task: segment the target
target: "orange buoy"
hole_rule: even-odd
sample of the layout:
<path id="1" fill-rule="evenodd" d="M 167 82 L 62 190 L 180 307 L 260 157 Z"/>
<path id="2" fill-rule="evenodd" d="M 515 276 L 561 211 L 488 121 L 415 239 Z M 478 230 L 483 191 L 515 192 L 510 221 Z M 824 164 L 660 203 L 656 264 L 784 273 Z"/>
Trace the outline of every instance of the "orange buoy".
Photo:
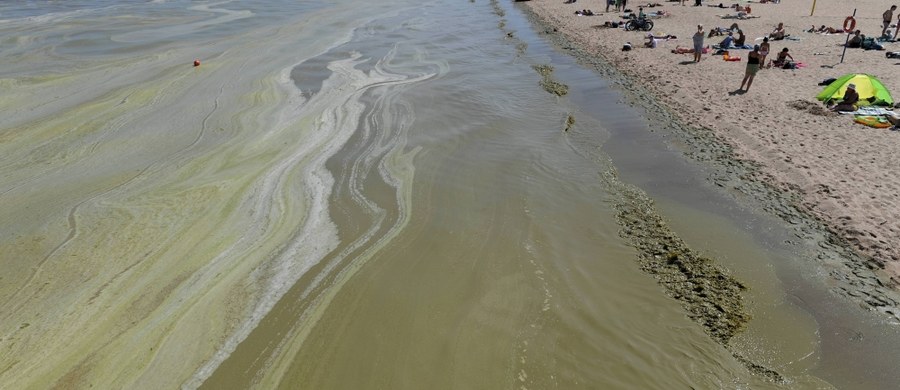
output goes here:
<path id="1" fill-rule="evenodd" d="M 843 28 L 846 33 L 850 33 L 854 32 L 856 25 L 856 21 L 854 17 L 853 16 L 849 16 L 844 20 L 843 27 Z"/>
<path id="2" fill-rule="evenodd" d="M 193 63 L 193 66 L 196 67 L 200 66 L 200 64 L 201 64 L 199 59 L 195 59 Z"/>

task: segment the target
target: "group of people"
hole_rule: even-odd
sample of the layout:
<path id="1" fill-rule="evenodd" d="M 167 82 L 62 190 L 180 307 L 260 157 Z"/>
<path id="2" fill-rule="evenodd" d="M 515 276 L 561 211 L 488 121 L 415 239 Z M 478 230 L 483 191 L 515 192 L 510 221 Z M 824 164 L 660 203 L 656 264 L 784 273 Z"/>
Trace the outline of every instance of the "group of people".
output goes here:
<path id="1" fill-rule="evenodd" d="M 756 74 L 767 63 L 765 62 L 770 50 L 770 46 L 769 37 L 764 37 L 763 41 L 760 45 L 755 45 L 748 55 L 745 73 L 740 86 L 739 91 L 748 91 L 752 84 Z M 702 25 L 698 25 L 697 30 L 692 37 L 693 43 L 693 50 L 689 50 L 694 54 L 694 62 L 700 62 L 702 55 L 704 46 L 704 38 L 707 37 Z M 742 31 L 734 24 L 731 29 L 736 29 L 739 34 L 738 40 L 734 38 L 733 31 L 729 30 L 726 37 L 719 46 L 721 48 L 728 48 L 734 46 L 743 46 L 746 38 Z M 783 66 L 788 60 L 793 61 L 793 57 L 789 53 L 788 48 L 784 48 L 777 56 L 770 65 Z M 775 30 L 783 32 L 784 28 L 783 24 L 779 23 Z M 677 52 L 685 53 L 690 51 L 684 50 Z"/>

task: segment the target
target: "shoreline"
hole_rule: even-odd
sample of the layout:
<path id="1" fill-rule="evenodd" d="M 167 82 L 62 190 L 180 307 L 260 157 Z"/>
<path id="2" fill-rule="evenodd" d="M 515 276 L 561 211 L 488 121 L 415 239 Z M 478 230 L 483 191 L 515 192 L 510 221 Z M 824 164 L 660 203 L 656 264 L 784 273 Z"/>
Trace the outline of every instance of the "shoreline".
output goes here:
<path id="1" fill-rule="evenodd" d="M 898 291 L 898 277 L 885 268 L 885 262 L 860 249 L 861 241 L 850 239 L 833 222 L 834 216 L 823 216 L 814 199 L 806 197 L 801 184 L 789 182 L 771 173 L 765 161 L 748 158 L 741 153 L 741 146 L 726 129 L 704 126 L 702 122 L 690 121 L 691 115 L 702 115 L 703 109 L 692 111 L 668 102 L 663 91 L 649 87 L 639 70 L 615 58 L 610 53 L 596 50 L 597 46 L 584 39 L 591 34 L 581 34 L 573 28 L 558 22 L 551 8 L 561 5 L 544 1 L 521 2 L 519 7 L 553 44 L 572 55 L 579 62 L 608 78 L 626 94 L 629 104 L 642 107 L 652 122 L 661 124 L 681 142 L 679 148 L 688 157 L 712 169 L 708 180 L 716 186 L 736 191 L 749 197 L 767 212 L 794 226 L 796 235 L 802 241 L 814 241 L 818 243 L 815 253 L 808 254 L 810 259 L 829 269 L 830 278 L 835 282 L 832 291 L 857 302 L 867 308 L 900 319 L 900 295 Z"/>

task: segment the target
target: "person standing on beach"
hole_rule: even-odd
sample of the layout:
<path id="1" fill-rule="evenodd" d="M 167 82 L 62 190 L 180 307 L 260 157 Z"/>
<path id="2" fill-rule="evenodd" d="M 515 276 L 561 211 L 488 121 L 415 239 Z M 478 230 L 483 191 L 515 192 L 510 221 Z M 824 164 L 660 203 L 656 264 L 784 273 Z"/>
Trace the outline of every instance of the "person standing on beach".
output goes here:
<path id="1" fill-rule="evenodd" d="M 893 5 L 883 13 L 883 28 L 881 36 L 885 36 L 887 32 L 891 22 L 893 19 L 893 12 L 897 9 L 897 5 Z"/>
<path id="2" fill-rule="evenodd" d="M 897 22 L 895 31 L 893 39 L 896 40 L 900 34 L 900 14 L 898 14 L 898 22 Z"/>
<path id="3" fill-rule="evenodd" d="M 760 62 L 764 64 L 767 56 L 770 50 L 770 45 L 768 36 L 767 38 L 766 36 L 763 40 L 762 44 L 756 46 L 758 49 L 761 61 Z"/>
<path id="4" fill-rule="evenodd" d="M 703 48 L 703 43 L 705 35 L 703 29 L 703 25 L 697 25 L 697 32 L 693 35 L 694 57 L 694 62 L 696 63 L 700 62 Z"/>
<path id="5" fill-rule="evenodd" d="M 745 76 L 742 81 L 741 87 L 738 89 L 741 90 L 748 91 L 756 74 L 760 68 L 761 59 L 760 52 L 760 45 L 755 45 L 753 51 L 749 52 Z M 746 83 L 746 89 L 743 88 Z"/>

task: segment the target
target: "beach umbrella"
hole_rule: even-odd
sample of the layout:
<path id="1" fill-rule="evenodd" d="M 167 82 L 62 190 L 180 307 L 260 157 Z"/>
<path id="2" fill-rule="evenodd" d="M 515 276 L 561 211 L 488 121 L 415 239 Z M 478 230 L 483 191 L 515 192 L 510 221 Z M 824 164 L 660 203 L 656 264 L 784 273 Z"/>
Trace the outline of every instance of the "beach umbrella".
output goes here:
<path id="1" fill-rule="evenodd" d="M 845 92 L 848 84 L 854 84 L 856 90 L 859 95 L 859 102 L 856 104 L 861 106 L 872 105 L 879 105 L 892 106 L 894 102 L 889 91 L 884 86 L 875 76 L 864 74 L 852 73 L 842 76 L 830 84 L 821 92 L 816 96 L 817 100 L 823 101 L 832 100 L 838 101 L 843 98 Z"/>

